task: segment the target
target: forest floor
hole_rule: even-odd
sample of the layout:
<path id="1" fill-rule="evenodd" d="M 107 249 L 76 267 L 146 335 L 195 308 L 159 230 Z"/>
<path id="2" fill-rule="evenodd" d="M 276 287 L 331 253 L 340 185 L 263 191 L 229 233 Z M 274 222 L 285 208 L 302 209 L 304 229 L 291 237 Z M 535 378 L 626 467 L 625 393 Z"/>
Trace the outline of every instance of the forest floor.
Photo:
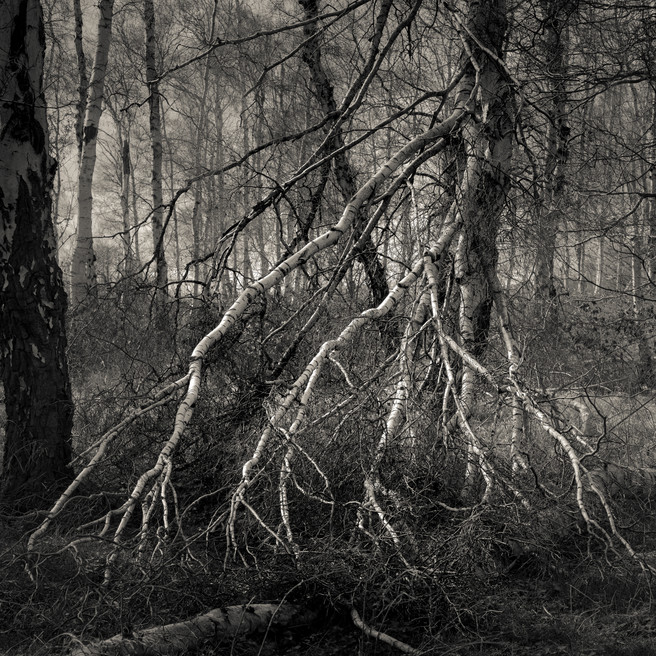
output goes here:
<path id="1" fill-rule="evenodd" d="M 495 633 L 459 637 L 449 642 L 437 639 L 416 652 L 418 656 L 424 654 L 467 656 L 482 654 L 486 656 L 557 656 L 561 655 L 584 656 L 656 656 L 656 616 L 648 605 L 626 613 L 605 611 L 581 613 L 573 613 L 561 600 L 544 601 L 538 593 L 510 589 L 500 596 L 499 602 L 507 602 L 509 594 L 514 597 L 514 602 L 522 605 L 521 612 L 513 613 L 510 607 L 499 611 L 498 629 Z M 207 647 L 200 652 L 201 656 L 223 656 L 229 653 L 235 656 L 249 656 L 253 654 L 264 656 L 336 656 L 340 655 L 367 656 L 389 656 L 402 654 L 398 649 L 362 635 L 358 629 L 340 623 L 300 636 L 289 633 L 277 640 L 243 639 L 228 646 Z M 416 633 L 395 625 L 390 631 L 397 638 L 411 644 Z"/>
<path id="2" fill-rule="evenodd" d="M 370 625 L 417 649 L 416 655 L 495 656 L 545 656 L 568 655 L 593 656 L 656 656 L 656 602 L 652 602 L 649 582 L 616 578 L 610 570 L 607 578 L 597 565 L 593 577 L 579 574 L 569 580 L 536 578 L 521 572 L 516 576 L 500 578 L 496 582 L 482 581 L 480 590 L 471 590 L 471 581 L 462 584 L 470 588 L 462 598 L 456 601 L 447 626 L 422 626 L 422 620 L 389 616 L 383 621 L 371 621 Z M 18 572 L 19 556 L 10 567 L 0 569 L 0 608 L 2 624 L 0 628 L 0 656 L 46 656 L 65 653 L 81 629 L 75 615 L 88 617 L 93 608 L 87 599 L 78 607 L 75 601 L 81 594 L 94 595 L 94 591 L 82 592 L 70 579 L 32 589 L 23 572 Z M 338 656 L 389 656 L 403 653 L 396 648 L 367 636 L 353 625 L 346 609 L 341 613 L 332 608 L 310 627 L 271 631 L 265 638 L 258 634 L 205 645 L 196 652 L 200 656 Z M 187 619 L 195 614 L 166 604 L 156 612 L 165 623 Z M 97 632 L 104 616 L 99 604 L 97 620 L 85 620 L 84 642 Z M 106 625 L 99 633 L 107 637 L 116 632 L 116 626 Z M 136 621 L 134 628 L 146 628 L 152 624 Z M 467 607 L 462 605 L 465 598 L 477 600 Z M 585 590 L 581 584 L 587 578 Z"/>
<path id="3" fill-rule="evenodd" d="M 481 600 L 481 622 L 487 626 L 478 632 L 471 630 L 455 635 L 424 639 L 416 653 L 429 655 L 472 656 L 482 654 L 486 656 L 656 656 L 656 611 L 651 603 L 629 604 L 622 610 L 591 604 L 588 610 L 573 609 L 566 594 L 542 583 L 505 584 Z M 335 656 L 339 655 L 390 656 L 403 653 L 397 649 L 363 635 L 361 631 L 343 622 L 334 622 L 322 629 L 313 631 L 301 636 L 289 632 L 277 640 L 243 639 L 227 652 L 225 647 L 208 647 L 202 652 L 203 656 L 222 656 L 228 653 L 245 656 L 253 654 L 264 656 Z M 418 631 L 394 622 L 384 628 L 391 635 L 409 645 L 417 646 Z"/>
<path id="4" fill-rule="evenodd" d="M 503 506 L 481 511 L 468 524 L 436 511 L 430 516 L 431 489 L 418 496 L 417 512 L 423 519 L 416 561 L 431 564 L 414 579 L 392 551 L 348 536 L 308 538 L 301 566 L 252 533 L 240 558 L 226 558 L 225 538 L 218 532 L 196 542 L 166 542 L 165 552 L 139 563 L 134 542 L 119 552 L 109 586 L 102 580 L 110 541 L 101 537 L 71 546 L 88 516 L 74 512 L 46 535 L 31 555 L 26 553 L 27 537 L 36 526 L 35 519 L 0 516 L 0 656 L 49 656 L 64 654 L 74 645 L 184 620 L 218 607 L 287 601 L 319 611 L 320 618 L 311 627 L 286 629 L 202 646 L 197 656 L 389 656 L 403 653 L 396 648 L 365 635 L 350 619 L 349 604 L 354 604 L 368 625 L 416 649 L 417 656 L 558 656 L 656 656 L 656 600 L 650 578 L 626 552 L 590 537 L 576 520 L 576 512 L 560 498 L 556 509 L 543 501 L 526 513 Z M 636 550 L 652 560 L 656 558 L 656 516 L 652 499 L 635 496 L 612 500 L 621 527 Z M 508 547 L 513 540 L 532 547 L 516 552 Z M 643 427 L 645 445 L 654 434 Z M 200 531 L 205 524 L 200 520 L 192 528 Z M 189 544 L 199 559 L 189 558 Z M 627 425 L 632 436 L 643 435 Z"/>

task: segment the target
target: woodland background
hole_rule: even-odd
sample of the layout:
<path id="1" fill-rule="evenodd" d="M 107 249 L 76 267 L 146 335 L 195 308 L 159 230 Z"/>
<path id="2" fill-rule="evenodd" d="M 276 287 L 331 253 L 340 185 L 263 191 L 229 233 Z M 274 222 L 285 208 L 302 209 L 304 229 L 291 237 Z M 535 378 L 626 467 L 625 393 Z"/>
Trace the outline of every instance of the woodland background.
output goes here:
<path id="1" fill-rule="evenodd" d="M 2 140 L 27 104 L 7 100 L 21 56 L 42 76 L 35 106 L 45 99 L 49 145 L 43 160 L 44 239 L 28 239 L 15 226 L 36 224 L 37 202 L 15 220 L 3 199 L 0 308 L 3 314 L 2 512 L 0 522 L 0 651 L 7 654 L 116 653 L 224 653 L 610 654 L 655 654 L 652 579 L 656 566 L 655 501 L 656 49 L 656 3 L 579 0 L 356 0 L 194 0 L 9 0 L 0 13 L 3 77 Z M 139 652 L 139 630 L 182 621 L 210 609 L 262 603 L 297 608 L 304 619 L 254 637 L 192 640 L 175 652 L 172 635 L 158 637 L 154 652 Z M 36 253 L 46 253 L 52 302 L 22 285 L 38 276 Z M 51 360 L 62 397 L 47 403 L 36 382 L 51 376 L 30 362 Z M 42 5 L 45 44 L 14 36 Z M 14 320 L 31 303 L 47 327 Z M 38 152 L 32 132 L 11 143 Z M 4 184 L 11 176 L 7 156 L 0 172 Z M 44 406 L 56 408 L 47 423 L 39 413 Z M 116 635 L 114 646 L 88 646 Z"/>

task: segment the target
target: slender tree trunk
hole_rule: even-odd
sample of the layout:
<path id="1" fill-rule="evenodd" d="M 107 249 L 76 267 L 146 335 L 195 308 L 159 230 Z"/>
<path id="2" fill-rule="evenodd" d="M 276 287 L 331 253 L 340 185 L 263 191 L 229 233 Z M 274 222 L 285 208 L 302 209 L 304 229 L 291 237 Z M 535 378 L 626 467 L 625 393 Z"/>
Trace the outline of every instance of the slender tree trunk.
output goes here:
<path id="1" fill-rule="evenodd" d="M 654 198 L 648 198 L 643 205 L 642 213 L 635 212 L 633 218 L 633 234 L 631 240 L 631 281 L 632 307 L 637 331 L 636 338 L 638 346 L 638 360 L 635 373 L 634 386 L 636 390 L 653 387 L 655 380 L 653 365 L 654 350 L 651 343 L 649 322 L 644 319 L 649 316 L 651 303 L 645 301 L 646 296 L 651 295 L 652 285 L 644 285 L 651 277 L 656 256 L 656 217 L 654 203 Z M 656 147 L 653 140 L 656 135 L 656 96 L 653 84 L 647 84 L 648 100 L 651 106 L 647 134 L 652 147 L 648 153 L 647 162 L 640 161 L 636 163 L 633 176 L 635 183 L 626 186 L 629 193 L 639 191 L 650 193 L 654 188 L 656 168 L 653 158 L 656 153 Z M 633 104 L 636 118 L 642 115 L 637 88 L 633 87 Z M 616 109 L 620 110 L 622 103 L 620 98 Z"/>
<path id="2" fill-rule="evenodd" d="M 202 207 L 203 203 L 201 182 L 197 182 L 194 186 L 194 202 L 191 219 L 192 231 L 192 256 L 194 264 L 193 301 L 196 302 L 200 299 L 200 278 L 201 274 L 200 263 L 201 237 L 202 225 Z M 198 154 L 199 159 L 201 154 Z"/>
<path id="3" fill-rule="evenodd" d="M 303 58 L 309 69 L 316 97 L 324 114 L 329 115 L 334 114 L 337 108 L 333 86 L 323 66 L 320 42 L 317 32 L 318 0 L 300 0 L 306 19 L 314 21 L 304 26 L 304 36 L 306 40 L 303 50 Z M 378 306 L 386 297 L 389 292 L 384 268 L 372 240 L 369 236 L 357 253 L 358 258 L 365 270 L 374 305 Z M 345 152 L 341 151 L 334 158 L 334 173 L 344 201 L 348 203 L 358 189 L 356 173 Z M 334 128 L 329 125 L 326 130 L 332 130 L 334 135 L 327 145 L 327 151 L 336 151 L 344 146 L 344 137 L 341 127 Z M 356 241 L 364 229 L 362 216 L 354 226 Z M 383 0 L 389 5 L 389 1 Z"/>
<path id="4" fill-rule="evenodd" d="M 648 157 L 649 164 L 648 173 L 647 187 L 646 191 L 651 194 L 647 201 L 648 252 L 647 267 L 652 284 L 656 284 L 656 79 L 651 79 L 649 83 L 649 92 L 651 107 L 651 118 L 648 142 L 652 144 L 651 152 L 649 152 Z"/>
<path id="5" fill-rule="evenodd" d="M 247 101 L 245 91 L 248 87 L 248 71 L 244 55 L 239 51 L 238 68 L 239 76 L 243 86 L 241 95 L 240 120 L 242 143 L 242 151 L 244 155 L 250 151 L 250 130 Z M 250 226 L 246 226 L 241 233 L 241 243 L 242 247 L 241 260 L 237 265 L 243 277 L 243 289 L 248 285 L 252 277 L 249 243 Z M 241 214 L 247 214 L 251 208 L 251 197 L 248 164 L 244 163 L 240 169 L 240 180 L 242 205 Z M 241 0 L 237 0 L 235 5 L 237 37 L 242 37 L 243 27 L 242 13 L 244 9 Z M 236 247 L 240 246 L 238 241 Z"/>
<path id="6" fill-rule="evenodd" d="M 637 317 L 640 312 L 642 304 L 639 297 L 642 295 L 642 274 L 645 261 L 643 243 L 642 232 L 639 213 L 635 212 L 630 243 L 631 283 L 632 302 L 634 315 Z"/>
<path id="7" fill-rule="evenodd" d="M 49 130 L 50 151 L 56 162 L 60 160 L 62 146 L 61 137 L 63 124 L 62 119 L 62 103 L 60 91 L 60 84 L 56 82 L 53 86 L 54 106 L 50 113 L 53 119 Z M 59 240 L 58 230 L 59 208 L 62 186 L 61 168 L 57 166 L 52 192 L 52 209 L 51 214 L 55 236 L 56 256 L 59 264 Z M 47 81 L 53 75 L 53 70 L 58 63 L 55 57 L 57 38 L 55 33 L 52 15 L 53 6 L 50 6 L 50 15 L 45 17 L 45 21 L 48 31 L 47 37 L 51 42 L 47 65 L 44 66 L 44 77 Z"/>
<path id="8" fill-rule="evenodd" d="M 243 277 L 243 287 L 245 288 L 249 283 L 252 277 L 252 271 L 250 255 L 249 239 L 250 227 L 247 226 L 241 233 L 242 239 L 242 250 L 241 273 Z M 241 173 L 242 199 L 242 213 L 245 214 L 249 212 L 251 205 L 251 196 L 250 183 L 247 166 L 243 165 Z M 242 98 L 241 116 L 242 130 L 242 146 L 244 154 L 250 150 L 250 139 L 249 128 L 246 115 L 247 109 L 245 99 Z"/>
<path id="9" fill-rule="evenodd" d="M 86 60 L 83 47 L 83 18 L 80 0 L 73 0 L 73 4 L 75 21 L 75 46 L 78 65 L 78 100 L 76 110 L 76 132 L 78 152 L 78 164 L 81 159 L 83 143 L 85 114 L 87 103 L 87 96 L 89 88 L 89 82 L 86 67 Z"/>
<path id="10" fill-rule="evenodd" d="M 153 208 L 151 221 L 153 241 L 153 249 L 156 266 L 156 282 L 158 297 L 161 302 L 167 294 L 168 275 L 164 241 L 163 226 L 162 157 L 162 137 L 160 111 L 160 97 L 157 79 L 155 17 L 153 0 L 144 0 L 144 17 L 146 37 L 146 76 L 149 92 L 149 127 L 152 152 L 152 168 L 151 183 Z"/>
<path id="11" fill-rule="evenodd" d="M 246 227 L 242 232 L 242 252 L 241 273 L 243 277 L 243 288 L 247 286 L 252 276 L 250 255 L 249 248 L 249 238 L 250 228 Z M 247 165 L 241 167 L 242 207 L 242 213 L 245 214 L 249 212 L 251 205 L 250 183 Z M 242 93 L 241 110 L 242 148 L 244 154 L 250 151 L 250 128 L 248 124 L 246 100 Z M 245 80 L 245 69 L 240 62 L 242 80 Z"/>
<path id="12" fill-rule="evenodd" d="M 96 160 L 98 129 L 103 107 L 104 83 L 111 39 L 111 31 L 114 0 L 100 0 L 99 6 L 100 14 L 97 33 L 97 43 L 93 70 L 90 84 L 84 124 L 82 149 L 80 159 L 78 182 L 78 213 L 77 238 L 71 265 L 71 301 L 74 307 L 80 305 L 89 293 L 94 293 L 96 281 L 95 256 L 93 245 L 92 210 L 93 201 L 92 184 Z"/>
<path id="13" fill-rule="evenodd" d="M 224 139 L 224 118 L 220 95 L 217 94 L 215 105 L 215 125 L 217 140 L 216 144 L 217 152 L 216 156 L 217 166 L 220 170 L 225 164 Z M 226 195 L 225 174 L 220 172 L 217 182 L 217 219 L 218 223 L 216 227 L 217 240 L 225 228 L 226 204 Z M 234 292 L 232 287 L 231 276 L 223 270 L 213 272 L 213 275 L 219 275 L 219 284 L 218 293 L 221 294 L 221 285 L 225 286 L 225 294 L 226 298 L 231 298 Z M 218 245 L 216 239 L 212 247 L 215 249 L 215 261 L 220 254 L 216 250 Z M 279 244 L 278 239 L 275 244 Z"/>
<path id="14" fill-rule="evenodd" d="M 623 282 L 624 254 L 623 249 L 620 244 L 620 246 L 617 250 L 616 262 L 615 271 L 614 281 L 615 285 L 615 291 L 624 291 L 623 286 Z"/>
<path id="15" fill-rule="evenodd" d="M 122 135 L 121 162 L 121 175 L 120 179 L 121 185 L 120 197 L 123 229 L 122 238 L 124 250 L 124 272 L 127 276 L 132 273 L 134 266 L 134 258 L 132 246 L 131 233 L 132 226 L 131 223 L 129 203 L 130 183 L 130 145 L 129 134 Z"/>
<path id="16" fill-rule="evenodd" d="M 138 196 L 137 191 L 135 175 L 135 168 L 131 161 L 131 155 L 130 158 L 130 171 L 131 193 L 132 219 L 134 231 L 134 254 L 136 266 L 139 267 L 141 263 L 140 246 L 139 237 L 140 223 L 137 205 Z"/>
<path id="17" fill-rule="evenodd" d="M 200 287 L 201 283 L 202 271 L 200 260 L 201 256 L 201 246 L 204 241 L 203 237 L 207 232 L 207 223 L 210 219 L 209 214 L 206 210 L 203 195 L 203 181 L 197 181 L 194 186 L 194 204 L 192 212 L 192 228 L 194 272 L 193 297 L 195 301 L 199 300 L 203 291 Z M 209 56 L 205 61 L 201 99 L 198 111 L 198 121 L 195 132 L 195 156 L 194 165 L 197 176 L 206 169 L 208 146 L 208 108 L 209 86 L 212 60 Z M 211 23 L 211 29 L 208 41 L 213 41 L 218 7 L 217 0 L 215 0 Z"/>
<path id="18" fill-rule="evenodd" d="M 121 208 L 122 230 L 120 236 L 123 249 L 123 256 L 120 267 L 123 275 L 128 276 L 134 271 L 134 258 L 131 235 L 132 231 L 132 223 L 130 213 L 130 178 L 131 172 L 129 126 L 124 127 L 123 115 L 109 100 L 106 104 L 114 123 L 117 139 L 120 146 L 120 164 L 118 170 L 118 179 L 120 187 L 119 195 Z"/>
<path id="19" fill-rule="evenodd" d="M 577 290 L 580 295 L 584 294 L 587 288 L 586 279 L 586 246 L 584 236 L 579 233 L 578 241 L 576 245 L 577 273 L 578 271 L 577 286 Z"/>
<path id="20" fill-rule="evenodd" d="M 51 217 L 51 187 L 56 165 L 49 155 L 45 101 L 43 95 L 43 64 L 45 41 L 40 3 L 35 0 L 5 0 L 0 7 L 0 43 L 5 44 L 0 50 L 0 87 L 3 91 L 3 101 L 0 105 L 0 263 L 0 370 L 4 386 L 7 420 L 0 494 L 7 504 L 38 505 L 39 499 L 51 496 L 70 477 L 71 435 L 73 412 L 66 357 L 65 317 L 66 301 L 61 271 L 57 263 L 55 237 Z"/>
<path id="21" fill-rule="evenodd" d="M 554 263 L 559 227 L 562 220 L 565 183 L 565 169 L 568 157 L 568 143 L 570 130 L 567 117 L 567 21 L 571 8 L 572 0 L 543 0 L 545 39 L 546 70 L 549 88 L 547 138 L 544 174 L 544 192 L 539 214 L 539 226 L 536 271 L 536 292 L 548 332 L 553 332 L 557 321 L 556 288 L 554 276 Z"/>
<path id="22" fill-rule="evenodd" d="M 168 164 L 169 192 L 172 196 L 175 191 L 174 161 L 172 154 L 174 151 L 170 140 L 167 133 L 165 121 L 165 113 L 161 115 L 162 132 L 162 136 L 167 145 L 167 149 L 169 153 Z M 181 267 L 181 260 L 177 208 L 177 203 L 173 208 L 172 221 L 173 219 L 174 245 L 174 253 L 176 274 L 175 279 L 179 279 Z"/>
<path id="23" fill-rule="evenodd" d="M 597 266 L 595 280 L 595 284 L 594 295 L 601 295 L 604 285 L 604 274 L 606 263 L 606 259 L 605 238 L 603 234 L 597 239 L 598 247 L 598 251 Z"/>
<path id="24" fill-rule="evenodd" d="M 256 231 L 259 265 L 259 277 L 265 276 L 269 269 L 269 262 L 266 253 L 266 244 L 265 233 L 269 234 L 265 229 L 266 214 L 262 214 L 259 218 L 256 225 Z M 255 105 L 257 113 L 254 125 L 254 135 L 255 147 L 259 146 L 264 141 L 263 124 L 265 113 L 265 104 L 264 93 L 261 87 L 257 88 L 255 98 Z M 258 191 L 262 189 L 262 152 L 255 154 L 256 188 Z"/>

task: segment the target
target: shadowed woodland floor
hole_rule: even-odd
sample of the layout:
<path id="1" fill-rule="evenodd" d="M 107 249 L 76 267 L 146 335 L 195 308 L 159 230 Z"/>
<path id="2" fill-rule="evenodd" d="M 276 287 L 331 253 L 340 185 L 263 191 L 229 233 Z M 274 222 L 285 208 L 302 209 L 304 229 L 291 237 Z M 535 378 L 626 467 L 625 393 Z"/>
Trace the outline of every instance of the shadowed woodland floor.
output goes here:
<path id="1" fill-rule="evenodd" d="M 369 388 L 359 390 L 365 404 L 357 423 L 343 419 L 317 429 L 307 454 L 330 480 L 334 504 L 325 512 L 320 494 L 325 489 L 315 470 L 299 468 L 292 518 L 299 554 L 284 551 L 260 525 L 275 516 L 277 479 L 262 480 L 248 503 L 259 505 L 258 521 L 243 515 L 239 524 L 239 548 L 226 548 L 226 507 L 264 416 L 253 405 L 262 401 L 247 374 L 252 333 L 262 327 L 253 322 L 223 351 L 208 362 L 205 395 L 199 405 L 174 477 L 176 525 L 167 531 L 154 534 L 145 542 L 139 539 L 139 521 L 130 521 L 123 545 L 116 552 L 110 539 L 94 537 L 94 521 L 116 508 L 159 446 L 159 436 L 174 418 L 174 402 L 134 422 L 49 529 L 28 553 L 25 543 L 44 515 L 2 517 L 2 590 L 0 648 L 7 654 L 48 654 L 110 636 L 184 620 L 209 609 L 238 604 L 292 602 L 317 614 L 309 626 L 291 626 L 199 647 L 198 654 L 275 654 L 400 653 L 396 648 L 367 636 L 355 627 L 348 611 L 354 606 L 369 625 L 424 653 L 487 654 L 653 654 L 654 622 L 651 575 L 620 546 L 589 532 L 571 495 L 572 479 L 557 448 L 536 422 L 528 421 L 523 446 L 535 472 L 517 479 L 528 508 L 511 492 L 497 491 L 488 504 L 465 507 L 455 492 L 463 464 L 433 443 L 418 460 L 393 450 L 381 470 L 403 499 L 387 508 L 395 527 L 411 539 L 401 558 L 384 533 L 354 532 L 362 487 L 352 481 L 360 465 L 353 458 L 354 444 L 374 443 L 387 408 L 374 409 Z M 130 344 L 140 358 L 124 353 L 135 380 L 119 375 L 122 360 L 100 374 L 89 365 L 112 348 L 105 336 L 109 317 L 100 313 L 84 321 L 86 348 L 70 361 L 76 384 L 79 434 L 102 433 L 115 422 L 137 382 L 156 374 L 157 363 L 171 363 L 187 348 L 183 329 L 176 343 L 162 341 L 158 356 L 150 363 L 143 357 L 145 333 L 135 329 L 128 312 L 110 329 L 115 339 Z M 649 458 L 656 405 L 648 392 L 631 395 L 606 394 L 586 399 L 588 438 L 603 438 L 593 459 L 636 466 Z M 601 479 L 619 529 L 648 566 L 656 562 L 651 479 L 638 481 L 615 471 L 615 478 Z M 509 417 L 483 386 L 472 419 L 478 434 L 488 434 L 490 452 L 504 453 Z M 561 390 L 542 401 L 562 428 L 581 425 L 581 411 L 571 390 Z M 336 379 L 327 380 L 324 393 L 336 399 L 308 409 L 310 421 L 353 391 Z M 414 416 L 416 435 L 431 434 L 431 417 L 425 407 Z M 603 522 L 605 512 L 589 487 L 585 490 L 587 508 Z M 218 440 L 213 436 L 230 434 L 241 438 Z M 466 444 L 450 446 L 456 455 Z"/>

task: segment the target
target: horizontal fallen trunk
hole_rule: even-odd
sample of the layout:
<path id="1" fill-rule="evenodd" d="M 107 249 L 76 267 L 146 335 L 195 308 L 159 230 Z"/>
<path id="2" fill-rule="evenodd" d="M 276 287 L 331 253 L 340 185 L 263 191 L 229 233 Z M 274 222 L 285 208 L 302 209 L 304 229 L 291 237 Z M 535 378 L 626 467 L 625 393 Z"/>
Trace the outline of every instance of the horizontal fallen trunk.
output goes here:
<path id="1" fill-rule="evenodd" d="M 71 656 L 167 656 L 184 653 L 199 646 L 206 641 L 214 641 L 252 633 L 263 632 L 274 626 L 280 627 L 301 626 L 311 623 L 316 617 L 314 613 L 289 604 L 282 604 L 259 604 L 229 607 L 222 609 L 215 609 L 185 621 L 138 631 L 130 635 L 119 634 L 108 639 L 88 645 L 77 645 L 69 652 Z"/>

